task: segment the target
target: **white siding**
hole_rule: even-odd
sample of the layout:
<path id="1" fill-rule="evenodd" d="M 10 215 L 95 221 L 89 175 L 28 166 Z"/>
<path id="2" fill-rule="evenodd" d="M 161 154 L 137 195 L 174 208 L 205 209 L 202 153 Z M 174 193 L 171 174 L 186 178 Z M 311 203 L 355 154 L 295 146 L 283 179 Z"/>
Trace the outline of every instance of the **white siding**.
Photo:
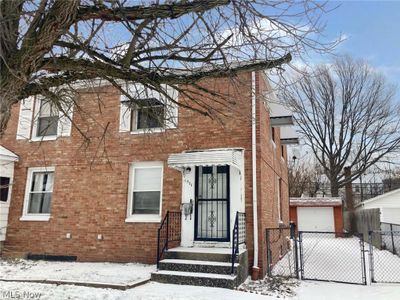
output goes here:
<path id="1" fill-rule="evenodd" d="M 396 224 L 400 224 L 400 208 L 392 208 L 384 207 L 386 208 L 381 208 L 381 222 L 392 223 Z"/>
<path id="2" fill-rule="evenodd" d="M 11 199 L 11 194 L 12 186 L 10 186 L 9 191 L 8 197 L 8 201 L 6 202 L 0 202 L 0 241 L 4 241 L 5 239 L 6 233 L 6 229 L 8 222 L 8 217 L 9 207 Z M 11 178 L 10 183 L 14 182 L 13 181 L 14 166 L 14 162 L 2 160 L 0 160 L 0 174 L 3 176 L 9 177 Z"/>

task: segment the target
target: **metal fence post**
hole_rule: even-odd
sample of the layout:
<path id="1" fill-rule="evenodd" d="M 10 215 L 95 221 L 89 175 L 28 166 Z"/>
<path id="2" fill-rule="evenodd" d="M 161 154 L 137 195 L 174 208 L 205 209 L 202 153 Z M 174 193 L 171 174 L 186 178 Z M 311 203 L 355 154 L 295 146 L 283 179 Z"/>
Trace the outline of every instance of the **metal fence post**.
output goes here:
<path id="1" fill-rule="evenodd" d="M 361 258 L 362 276 L 362 280 L 365 286 L 366 285 L 367 285 L 366 267 L 365 254 L 365 248 L 363 234 L 361 234 L 359 235 L 361 250 Z"/>
<path id="2" fill-rule="evenodd" d="M 270 276 L 272 275 L 271 268 L 271 257 L 270 240 L 270 234 L 268 229 L 266 229 L 266 238 L 267 248 L 266 246 L 267 254 L 267 270 L 268 276 Z"/>
<path id="3" fill-rule="evenodd" d="M 374 265 L 373 252 L 372 237 L 373 231 L 369 231 L 369 245 L 370 251 L 369 255 L 370 259 L 370 276 L 371 282 L 375 282 L 374 277 Z"/>
<path id="4" fill-rule="evenodd" d="M 393 224 L 390 224 L 391 239 L 392 243 L 392 250 L 393 248 L 392 253 L 395 254 L 396 254 L 396 251 L 394 241 L 393 228 Z"/>
<path id="5" fill-rule="evenodd" d="M 299 244 L 300 264 L 300 279 L 304 278 L 304 266 L 303 257 L 302 240 L 302 233 L 300 230 L 298 233 Z"/>
<path id="6" fill-rule="evenodd" d="M 294 222 L 290 222 L 290 238 L 291 238 L 294 245 L 294 252 L 295 268 L 295 272 L 297 280 L 299 278 L 298 253 L 297 241 L 296 234 L 296 225 Z"/>

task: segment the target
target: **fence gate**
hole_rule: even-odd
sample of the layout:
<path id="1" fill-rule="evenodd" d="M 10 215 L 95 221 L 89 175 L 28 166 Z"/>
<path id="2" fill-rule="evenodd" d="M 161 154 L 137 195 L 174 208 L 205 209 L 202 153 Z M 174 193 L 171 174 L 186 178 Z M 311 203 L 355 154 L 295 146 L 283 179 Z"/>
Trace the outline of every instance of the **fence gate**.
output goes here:
<path id="1" fill-rule="evenodd" d="M 366 271 L 364 241 L 362 235 L 352 235 L 344 233 L 326 232 L 313 232 L 299 231 L 300 269 L 302 279 L 358 284 L 366 285 Z"/>
<path id="2" fill-rule="evenodd" d="M 400 225 L 388 224 L 392 226 L 386 228 L 382 223 L 382 231 L 369 231 L 370 259 L 370 264 L 371 282 L 376 283 L 400 283 Z M 393 228 L 393 226 L 398 226 L 398 228 Z"/>
<path id="3" fill-rule="evenodd" d="M 298 278 L 298 252 L 296 240 L 296 236 L 294 224 L 291 224 L 291 227 L 270 228 L 266 230 L 267 253 L 267 272 L 270 277 L 274 276 L 291 277 Z"/>

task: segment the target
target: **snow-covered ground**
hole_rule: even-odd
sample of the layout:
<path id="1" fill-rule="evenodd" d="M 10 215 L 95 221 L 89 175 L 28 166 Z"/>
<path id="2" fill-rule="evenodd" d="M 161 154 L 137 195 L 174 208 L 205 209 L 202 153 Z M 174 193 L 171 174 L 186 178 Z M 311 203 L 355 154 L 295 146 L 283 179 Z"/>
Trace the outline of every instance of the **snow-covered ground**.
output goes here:
<path id="1" fill-rule="evenodd" d="M 295 288 L 293 296 L 286 296 L 275 294 L 266 296 L 258 294 L 218 288 L 201 287 L 165 284 L 152 282 L 126 291 L 114 290 L 65 285 L 33 284 L 9 282 L 0 282 L 0 299 L 9 299 L 13 295 L 27 293 L 34 294 L 38 293 L 42 296 L 30 299 L 49 299 L 53 300 L 63 299 L 90 300 L 105 299 L 109 300 L 130 299 L 135 300 L 148 299 L 157 300 L 188 299 L 205 300 L 209 299 L 228 300 L 240 300 L 244 299 L 255 300 L 276 300 L 280 299 L 297 300 L 337 300 L 341 299 L 362 300 L 392 300 L 399 299 L 400 291 L 400 285 L 378 284 L 368 286 L 320 282 L 300 282 L 299 286 Z"/>
<path id="2" fill-rule="evenodd" d="M 314 279 L 346 282 L 355 283 L 363 283 L 364 272 L 368 269 L 366 267 L 364 271 L 364 266 L 362 262 L 360 239 L 354 237 L 342 238 L 338 238 L 333 234 L 324 234 L 304 233 L 302 237 L 303 263 L 304 278 L 309 279 Z"/>
<path id="3" fill-rule="evenodd" d="M 392 254 L 389 250 L 379 250 L 374 247 L 373 250 L 373 270 L 374 268 L 373 280 L 377 282 L 396 282 L 400 284 L 400 256 Z"/>
<path id="4" fill-rule="evenodd" d="M 0 279 L 19 279 L 42 280 L 59 280 L 80 281 L 115 284 L 126 284 L 150 278 L 150 273 L 156 269 L 155 265 L 148 265 L 133 263 L 95 263 L 73 262 L 59 262 L 37 261 L 18 259 L 8 260 L 0 259 Z"/>
<path id="5" fill-rule="evenodd" d="M 217 288 L 164 284 L 152 282 L 124 291 L 113 289 L 96 288 L 79 286 L 33 283 L 11 282 L 0 281 L 0 299 L 27 298 L 33 299 L 35 295 L 40 295 L 40 299 L 105 299 L 109 300 L 120 299 L 158 299 L 162 300 L 183 299 L 227 299 L 231 300 L 252 299 L 268 300 L 277 299 L 310 300 L 336 300 L 340 299 L 371 300 L 383 300 L 400 299 L 400 284 L 388 284 L 376 283 L 366 286 L 327 282 L 289 280 L 273 278 L 257 281 L 248 281 L 237 290 L 232 290 Z M 0 260 L 0 278 L 9 279 L 40 279 L 83 281 L 122 284 L 127 284 L 137 280 L 149 278 L 151 272 L 156 269 L 154 265 L 103 263 L 87 263 L 55 262 L 16 260 Z M 312 272 L 322 272 L 330 277 L 337 275 L 337 279 L 352 279 L 354 275 L 361 279 L 361 252 L 356 250 L 360 248 L 359 240 L 352 238 L 338 238 L 312 239 L 304 240 L 305 275 L 310 278 L 318 274 Z M 388 273 L 400 277 L 400 257 L 374 248 L 375 263 Z M 283 258 L 280 262 L 280 267 L 287 265 L 293 266 L 293 260 Z M 375 276 L 383 276 L 380 272 Z M 369 269 L 367 264 L 367 275 Z"/>

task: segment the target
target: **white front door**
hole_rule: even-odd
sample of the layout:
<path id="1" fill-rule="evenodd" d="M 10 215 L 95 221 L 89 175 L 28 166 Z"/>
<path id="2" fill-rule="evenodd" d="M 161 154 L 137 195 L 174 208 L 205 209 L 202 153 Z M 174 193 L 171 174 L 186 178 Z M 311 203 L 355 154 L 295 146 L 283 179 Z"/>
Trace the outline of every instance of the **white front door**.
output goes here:
<path id="1" fill-rule="evenodd" d="M 230 232 L 229 228 L 230 220 L 230 183 L 229 174 L 230 169 L 228 165 L 223 166 L 202 166 L 196 167 L 195 194 L 195 240 L 204 241 L 230 241 Z"/>

